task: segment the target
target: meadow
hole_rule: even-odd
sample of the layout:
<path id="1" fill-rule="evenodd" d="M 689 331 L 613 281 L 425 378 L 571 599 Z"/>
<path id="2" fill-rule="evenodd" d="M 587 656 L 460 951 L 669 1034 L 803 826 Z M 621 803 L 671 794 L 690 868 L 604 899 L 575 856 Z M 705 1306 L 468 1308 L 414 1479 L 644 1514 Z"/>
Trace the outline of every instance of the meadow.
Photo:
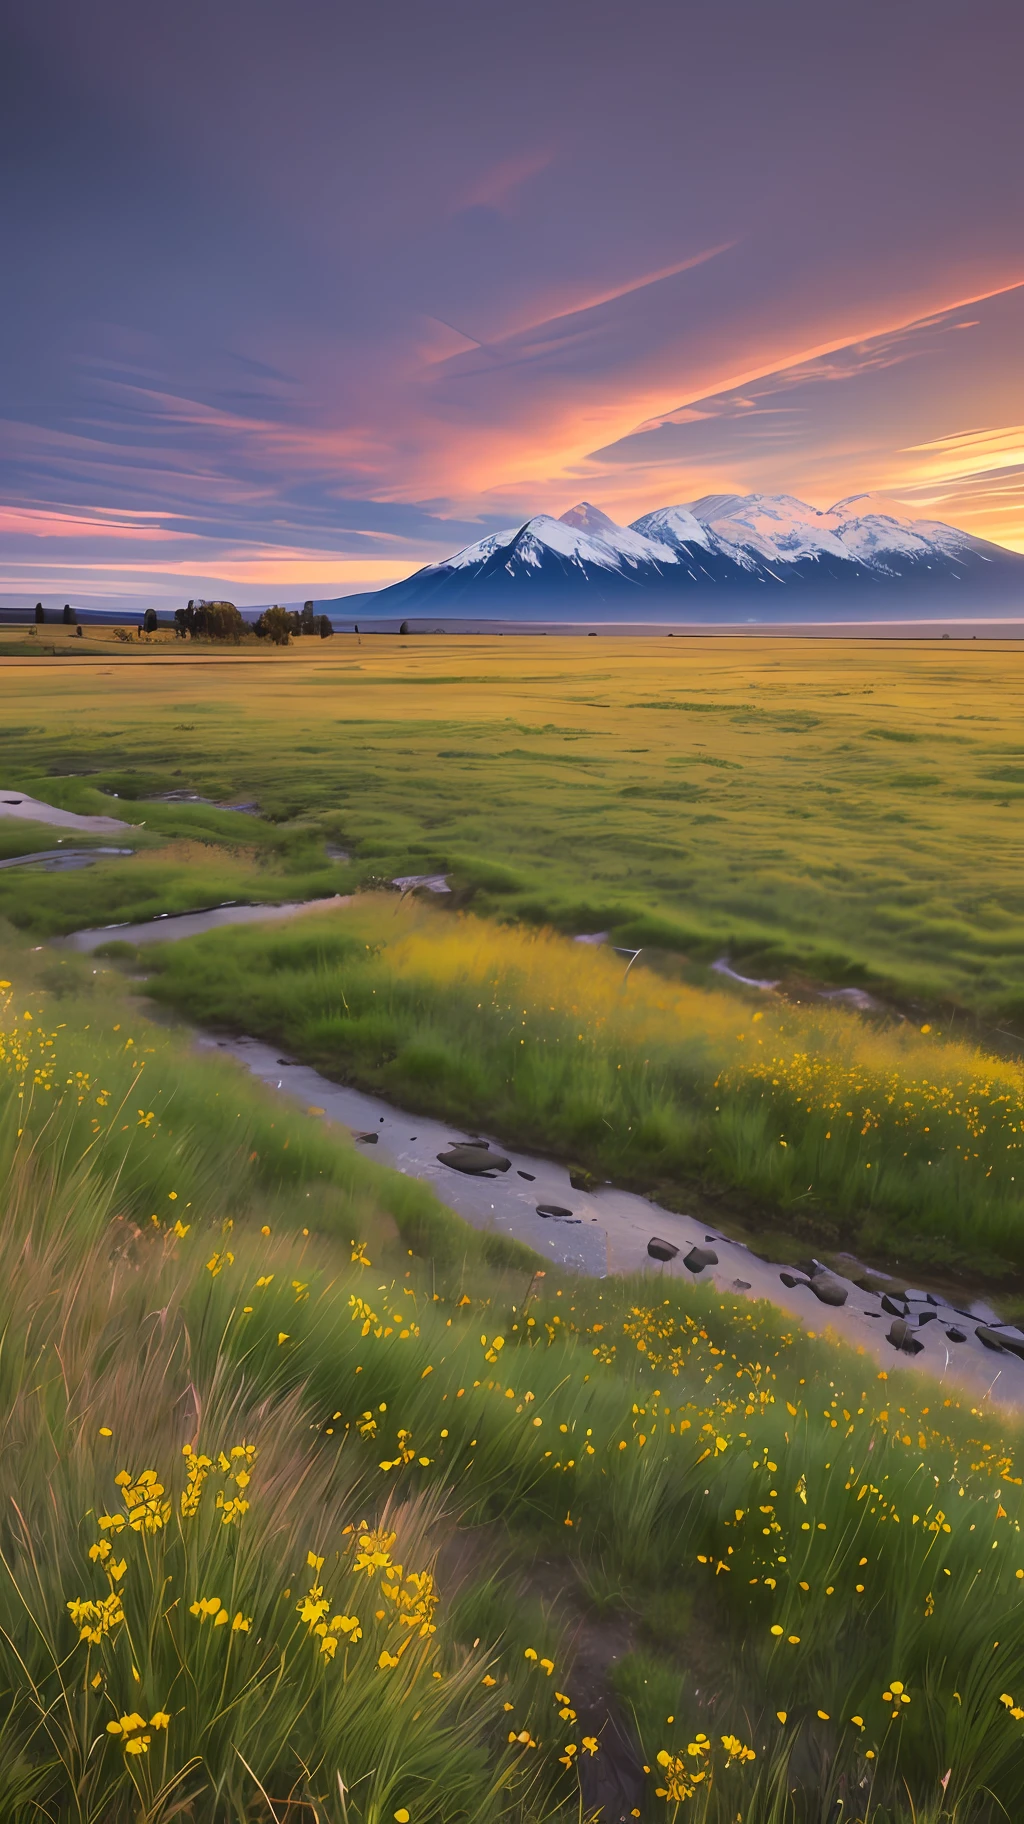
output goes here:
<path id="1" fill-rule="evenodd" d="M 112 811 L 138 826 L 142 856 L 43 882 L 11 869 L 0 880 L 0 912 L 26 930 L 68 930 L 81 923 L 83 889 L 94 923 L 141 916 L 161 893 L 177 908 L 196 877 L 192 858 L 148 858 L 161 835 L 210 850 L 209 891 L 224 897 L 294 897 L 407 873 L 444 871 L 478 911 L 573 932 L 609 930 L 617 940 L 684 956 L 697 974 L 722 953 L 748 974 L 872 987 L 901 1006 L 940 1010 L 946 1022 L 975 1018 L 1024 1032 L 1024 877 L 1017 821 L 1024 793 L 1019 649 L 1013 643 L 790 640 L 757 638 L 599 639 L 355 636 L 304 642 L 279 652 L 82 642 L 88 653 L 64 659 L 54 630 L 55 657 L 1 659 L 0 766 L 4 782 L 76 809 Z M 187 788 L 215 801 L 257 800 L 265 818 L 233 818 L 200 805 L 154 805 L 154 793 Z M 354 857 L 332 861 L 327 844 Z"/>
<path id="2" fill-rule="evenodd" d="M 420 1183 L 378 1166 L 317 1111 L 271 1095 L 173 1021 L 265 1035 L 336 1077 L 702 1210 L 764 1247 L 850 1248 L 1014 1290 L 1024 1258 L 1015 1182 L 1024 1100 L 1015 1024 L 1023 1010 L 1015 653 L 978 644 L 344 638 L 273 653 L 69 639 L 76 657 L 0 655 L 0 784 L 67 808 L 123 817 L 132 854 L 70 874 L 1 870 L 0 1150 L 6 1267 L 0 1298 L 0 1815 L 16 1824 L 506 1824 L 631 1819 L 663 1824 L 995 1824 L 1024 1808 L 1024 1472 L 1013 1422 L 788 1322 L 779 1310 L 659 1278 L 575 1282 L 509 1240 L 473 1232 Z M 280 902 L 353 893 L 345 908 L 140 951 L 116 937 L 90 958 L 48 946 L 62 932 L 236 899 Z M 815 997 L 814 984 L 867 984 L 890 1005 L 867 1019 Z M 394 875 L 445 871 L 454 891 L 435 905 L 379 891 Z M 0 860 L 53 847 L 53 828 L 0 821 Z M 729 985 L 709 967 L 723 953 L 740 969 L 783 978 L 785 998 Z M 603 931 L 640 959 L 570 940 Z"/>
<path id="3" fill-rule="evenodd" d="M 616 1816 L 752 1824 L 993 1820 L 1017 1814 L 1024 1797 L 1020 1445 L 994 1419 L 781 1321 L 778 1312 L 658 1280 L 575 1283 L 509 1249 L 498 1259 L 424 1191 L 358 1157 L 348 1141 L 145 1019 L 105 966 L 19 954 L 0 1023 L 0 1147 L 7 1195 L 0 1368 L 3 1504 L 0 1526 L 0 1807 L 10 1820 L 337 1820 L 339 1824 Z"/>
<path id="4" fill-rule="evenodd" d="M 805 1241 L 896 1264 L 954 1268 L 998 1282 L 1024 1269 L 1024 1238 L 1016 1179 L 1024 1145 L 1024 1073 L 1019 1065 L 908 1024 L 878 1026 L 826 1005 L 792 1006 L 666 979 L 603 949 L 378 894 L 282 926 L 223 931 L 137 953 L 155 998 L 216 1029 L 268 1038 L 327 1073 L 414 1109 L 464 1123 L 688 1209 L 696 1196 L 770 1256 Z"/>

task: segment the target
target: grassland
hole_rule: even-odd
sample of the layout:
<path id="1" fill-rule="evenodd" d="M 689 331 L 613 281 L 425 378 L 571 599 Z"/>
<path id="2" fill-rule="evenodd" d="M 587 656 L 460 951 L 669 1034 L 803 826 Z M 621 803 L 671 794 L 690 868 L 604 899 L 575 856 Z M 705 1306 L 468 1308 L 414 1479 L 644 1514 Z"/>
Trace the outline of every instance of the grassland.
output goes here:
<path id="1" fill-rule="evenodd" d="M 1020 1441 L 1006 1424 L 749 1304 L 678 1283 L 533 1279 L 535 1260 L 514 1243 L 474 1235 L 422 1185 L 377 1167 L 338 1133 L 143 1016 L 137 990 L 108 961 L 30 947 L 69 929 L 235 899 L 282 901 L 371 887 L 399 873 L 447 871 L 455 890 L 445 910 L 374 894 L 290 928 L 231 930 L 145 956 L 151 994 L 199 1021 L 269 1035 L 338 1076 L 680 1199 L 699 1193 L 736 1223 L 1013 1276 L 1024 1262 L 1015 1176 L 1024 1118 L 1020 1062 L 972 1043 L 984 1020 L 1012 1029 L 1024 1005 L 1015 656 L 1001 649 L 791 642 L 343 638 L 273 654 L 69 639 L 75 656 L 0 657 L 0 782 L 65 807 L 124 817 L 133 854 L 70 875 L 0 872 L 6 987 L 0 991 L 0 1150 L 6 1265 L 0 1300 L 0 1813 L 14 1824 L 306 1824 L 521 1824 L 628 1816 L 650 1824 L 995 1824 L 1024 1810 L 1024 1512 Z M 869 983 L 917 1016 L 872 1022 L 807 1000 L 806 980 Z M 787 978 L 789 1002 L 729 990 L 707 968 L 718 954 Z M 648 951 L 637 966 L 557 935 L 600 929 Z M 0 858 L 54 846 L 52 829 L 0 823 Z M 213 803 L 160 801 L 184 788 Z"/>
<path id="2" fill-rule="evenodd" d="M 238 649 L 222 655 L 165 642 L 80 657 L 1 660 L 0 767 L 4 781 L 74 808 L 113 811 L 157 834 L 206 844 L 218 897 L 288 897 L 396 874 L 446 869 L 478 910 L 567 930 L 597 930 L 687 956 L 697 970 L 723 951 L 760 973 L 874 986 L 897 1001 L 978 1014 L 1014 1029 L 1024 1015 L 1024 872 L 1018 822 L 1024 789 L 1019 650 L 1012 644 L 789 641 L 770 639 L 601 640 L 341 637 L 272 654 Z M 133 917 L 163 894 L 182 905 L 194 867 L 166 858 L 156 887 L 140 880 L 146 856 L 40 884 L 12 869 L 0 880 L 0 911 L 28 930 L 69 929 L 81 921 L 83 889 L 93 922 Z M 254 818 L 228 825 L 205 807 L 154 807 L 150 793 L 188 787 L 212 799 L 256 798 L 284 844 Z M 352 865 L 329 862 L 325 841 L 352 852 Z"/>
<path id="3" fill-rule="evenodd" d="M 730 1824 L 823 1824 L 840 1816 L 880 1824 L 994 1824 L 1024 1804 L 1021 1488 L 1018 1443 L 987 1417 L 784 1324 L 772 1310 L 661 1282 L 582 1284 L 551 1274 L 528 1290 L 532 1264 L 511 1252 L 497 1264 L 429 1195 L 360 1159 L 313 1114 L 286 1111 L 220 1059 L 200 1059 L 145 1020 L 104 966 L 19 954 L 0 1026 L 0 1159 L 6 1202 L 0 1374 L 0 1808 L 5 1819 L 278 1824 L 311 1815 L 334 1824 L 423 1824 L 619 1815 Z"/>
<path id="4" fill-rule="evenodd" d="M 671 981 L 565 939 L 369 894 L 338 910 L 279 927 L 224 931 L 145 953 L 151 993 L 201 1023 L 271 1039 L 327 1072 L 411 1107 L 497 1133 L 509 1143 L 542 1150 L 686 1208 L 697 1193 L 717 1215 L 744 1223 L 769 1253 L 800 1237 L 881 1260 L 953 1267 L 1019 1285 L 1024 1259 L 1018 1175 L 1024 1184 L 1024 1075 L 1021 1066 L 905 1024 L 878 1028 L 834 1008 L 746 1004 L 728 992 Z"/>

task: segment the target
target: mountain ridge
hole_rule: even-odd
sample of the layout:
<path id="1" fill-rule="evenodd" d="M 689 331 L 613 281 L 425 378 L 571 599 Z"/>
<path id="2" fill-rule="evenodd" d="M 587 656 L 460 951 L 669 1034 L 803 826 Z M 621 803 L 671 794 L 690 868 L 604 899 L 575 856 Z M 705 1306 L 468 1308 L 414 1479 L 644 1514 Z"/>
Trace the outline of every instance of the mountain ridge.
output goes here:
<path id="1" fill-rule="evenodd" d="M 877 618 L 888 613 L 926 619 L 952 606 L 962 619 L 982 618 L 1000 608 L 1024 612 L 1024 557 L 940 521 L 906 518 L 882 511 L 850 512 L 865 496 L 850 497 L 822 510 L 789 495 L 714 494 L 652 511 L 623 527 L 591 502 L 581 501 L 557 518 L 543 513 L 485 537 L 377 592 L 320 604 L 348 614 L 471 616 L 515 621 L 646 620 L 650 622 Z"/>

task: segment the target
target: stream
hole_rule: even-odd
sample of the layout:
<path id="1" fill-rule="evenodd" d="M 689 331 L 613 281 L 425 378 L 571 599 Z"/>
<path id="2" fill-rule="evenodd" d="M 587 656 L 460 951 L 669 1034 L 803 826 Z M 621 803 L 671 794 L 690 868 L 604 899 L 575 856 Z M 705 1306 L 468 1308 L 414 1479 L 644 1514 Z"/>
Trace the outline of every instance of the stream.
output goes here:
<path id="1" fill-rule="evenodd" d="M 339 895 L 321 900 L 270 905 L 249 905 L 229 903 L 214 908 L 181 914 L 162 914 L 151 920 L 133 924 L 123 923 L 82 930 L 53 942 L 58 946 L 88 954 L 113 941 L 121 941 L 136 945 L 174 941 L 226 926 L 265 922 L 310 912 L 331 910 L 348 903 L 348 896 Z"/>
<path id="2" fill-rule="evenodd" d="M 976 1327 L 998 1321 L 986 1306 L 954 1306 L 936 1293 L 913 1292 L 910 1307 L 911 1334 L 920 1351 L 909 1355 L 886 1340 L 895 1311 L 883 1310 L 879 1295 L 832 1271 L 828 1279 L 847 1295 L 839 1306 L 823 1304 L 807 1284 L 783 1285 L 779 1265 L 764 1261 L 746 1246 L 691 1216 L 678 1214 L 640 1195 L 607 1185 L 586 1193 L 572 1187 L 566 1166 L 505 1146 L 496 1136 L 464 1133 L 457 1125 L 406 1112 L 375 1096 L 337 1083 L 256 1038 L 221 1038 L 193 1030 L 197 1045 L 230 1057 L 274 1091 L 350 1130 L 373 1159 L 430 1184 L 440 1199 L 475 1228 L 508 1235 L 525 1243 L 554 1267 L 592 1277 L 644 1272 L 655 1286 L 663 1276 L 709 1282 L 725 1294 L 768 1300 L 814 1335 L 830 1331 L 887 1369 L 921 1369 L 956 1393 L 1024 1409 L 1024 1362 L 1007 1350 L 982 1343 Z M 115 938 L 137 944 L 174 940 L 227 925 L 267 921 L 341 906 L 344 897 L 295 905 L 231 906 L 77 933 L 57 943 L 88 954 Z M 471 1177 L 442 1163 L 437 1156 L 452 1146 L 483 1139 L 510 1168 Z M 654 1237 L 678 1251 L 668 1261 L 652 1261 L 647 1246 Z M 718 1258 L 693 1272 L 683 1262 L 693 1247 Z M 1024 1341 L 1021 1331 L 1006 1325 L 1007 1337 Z"/>

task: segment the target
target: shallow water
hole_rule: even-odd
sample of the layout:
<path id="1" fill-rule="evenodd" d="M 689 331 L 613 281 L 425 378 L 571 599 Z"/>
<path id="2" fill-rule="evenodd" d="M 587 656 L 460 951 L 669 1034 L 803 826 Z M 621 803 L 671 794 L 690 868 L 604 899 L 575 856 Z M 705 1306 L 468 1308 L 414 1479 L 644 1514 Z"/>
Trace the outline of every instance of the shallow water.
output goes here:
<path id="1" fill-rule="evenodd" d="M 960 1322 L 968 1337 L 960 1345 L 947 1340 L 942 1315 L 916 1333 L 924 1348 L 915 1358 L 900 1354 L 884 1339 L 892 1318 L 882 1312 L 878 1297 L 833 1274 L 848 1290 L 847 1304 L 838 1308 L 824 1307 L 807 1287 L 787 1288 L 780 1281 L 779 1268 L 692 1217 L 675 1213 L 639 1195 L 608 1186 L 586 1193 L 573 1189 L 566 1166 L 521 1152 L 490 1135 L 468 1134 L 456 1126 L 402 1111 L 381 1099 L 330 1081 L 311 1067 L 287 1060 L 277 1049 L 252 1039 L 217 1039 L 204 1035 L 201 1044 L 231 1055 L 262 1082 L 359 1134 L 376 1133 L 377 1141 L 366 1149 L 378 1161 L 429 1182 L 443 1201 L 476 1228 L 516 1237 L 554 1265 L 591 1276 L 645 1272 L 656 1283 L 664 1276 L 693 1280 L 682 1259 L 693 1246 L 713 1248 L 720 1263 L 698 1275 L 724 1292 L 769 1300 L 814 1333 L 831 1332 L 889 1369 L 924 1369 L 956 1391 L 1014 1406 L 1024 1406 L 1024 1364 L 1008 1354 L 997 1355 L 979 1343 L 970 1320 L 959 1320 L 952 1306 L 946 1311 L 946 1323 Z M 454 1143 L 481 1137 L 511 1162 L 511 1170 L 488 1177 L 468 1177 L 442 1164 L 437 1155 Z M 680 1249 L 677 1257 L 661 1266 L 651 1260 L 646 1247 L 657 1236 Z M 556 1205 L 571 1212 L 572 1220 L 540 1217 L 537 1205 Z"/>
<path id="2" fill-rule="evenodd" d="M 113 833 L 131 830 L 133 826 L 118 819 L 102 815 L 83 815 L 63 810 L 20 792 L 0 790 L 0 817 L 5 817 L 52 825 L 57 827 L 92 833 Z"/>
<path id="3" fill-rule="evenodd" d="M 273 905 L 249 905 L 229 904 L 190 913 L 161 915 L 156 919 L 134 924 L 124 923 L 83 930 L 56 941 L 64 947 L 89 954 L 107 942 L 122 941 L 137 945 L 174 941 L 225 926 L 263 922 L 315 911 L 327 911 L 348 903 L 348 896 L 334 896 L 320 900 Z"/>
<path id="4" fill-rule="evenodd" d="M 136 850 L 124 848 L 97 847 L 92 849 L 55 849 L 30 853 L 6 859 L 0 861 L 0 870 L 36 865 L 44 872 L 61 871 L 72 871 L 93 865 L 101 858 L 113 856 L 133 856 Z"/>

